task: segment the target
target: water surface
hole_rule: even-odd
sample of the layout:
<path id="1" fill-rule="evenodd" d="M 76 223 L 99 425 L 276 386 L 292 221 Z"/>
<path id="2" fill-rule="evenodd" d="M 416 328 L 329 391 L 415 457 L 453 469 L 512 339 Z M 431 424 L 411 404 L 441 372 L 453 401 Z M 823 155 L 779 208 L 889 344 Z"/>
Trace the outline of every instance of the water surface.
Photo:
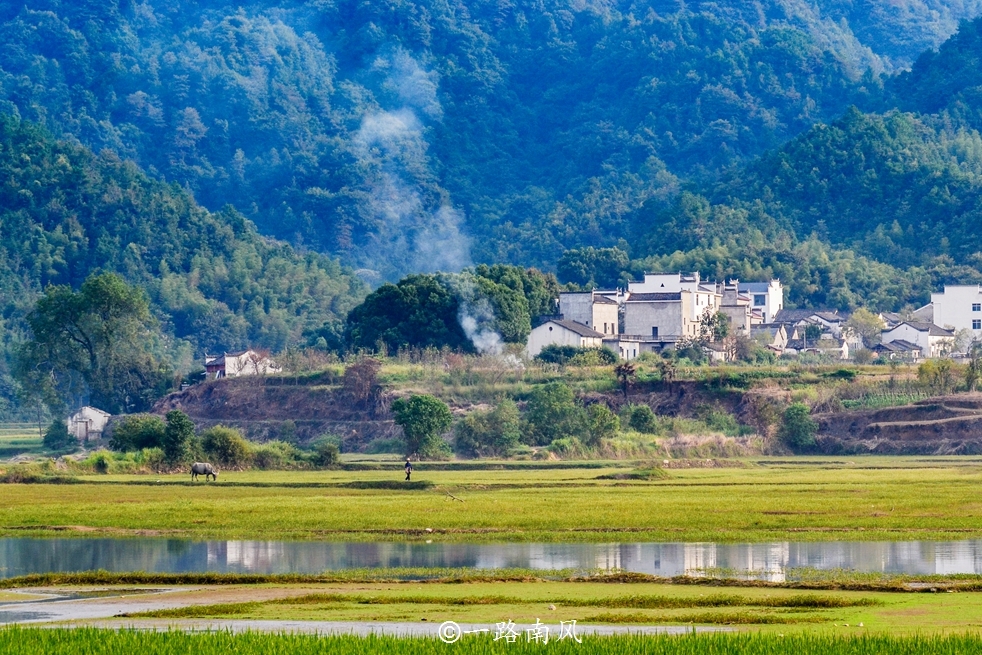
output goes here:
<path id="1" fill-rule="evenodd" d="M 134 539 L 57 539 L 0 538 L 0 578 L 36 573 L 88 571 L 92 570 L 161 572 L 306 573 L 362 568 L 432 567 L 489 569 L 524 568 L 544 571 L 566 569 L 615 569 L 661 576 L 703 573 L 708 570 L 723 569 L 729 573 L 776 581 L 783 580 L 789 570 L 805 568 L 917 574 L 982 573 L 982 540 L 889 542 L 783 542 L 747 544 L 682 543 L 543 544 L 467 544 L 362 542 L 200 541 L 152 538 Z"/>

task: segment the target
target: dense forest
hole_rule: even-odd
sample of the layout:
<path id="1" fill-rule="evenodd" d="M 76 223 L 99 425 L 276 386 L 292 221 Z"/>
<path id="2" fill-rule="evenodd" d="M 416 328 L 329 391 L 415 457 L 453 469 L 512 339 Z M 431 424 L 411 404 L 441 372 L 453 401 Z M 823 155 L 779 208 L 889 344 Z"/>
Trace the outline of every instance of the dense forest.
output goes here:
<path id="1" fill-rule="evenodd" d="M 940 283 L 982 281 L 982 239 L 977 228 L 982 176 L 982 0 L 864 0 L 648 1 L 394 0 L 383 2 L 270 0 L 229 4 L 224 0 L 30 0 L 0 3 L 0 307 L 5 351 L 25 338 L 26 315 L 47 284 L 78 288 L 95 272 L 114 272 L 144 289 L 163 336 L 157 350 L 179 370 L 204 351 L 251 345 L 277 350 L 294 344 L 425 344 L 414 323 L 386 335 L 370 324 L 429 288 L 448 317 L 457 313 L 467 294 L 453 292 L 466 277 L 405 275 L 468 270 L 488 304 L 509 310 L 501 325 L 518 342 L 555 280 L 524 269 L 533 265 L 573 286 L 622 284 L 648 270 L 699 270 L 709 277 L 782 278 L 792 305 L 900 310 L 921 303 Z M 459 326 L 448 326 L 460 347 L 476 347 Z M 9 377 L 0 369 L 0 396 L 10 398 Z M 374 286 L 370 304 L 346 318 Z"/>
<path id="2" fill-rule="evenodd" d="M 553 266 L 567 247 L 608 246 L 635 239 L 631 215 L 647 201 L 671 199 L 686 179 L 711 179 L 719 170 L 778 146 L 818 122 L 832 121 L 850 106 L 881 103 L 880 74 L 900 69 L 953 33 L 959 20 L 982 14 L 982 0 L 839 1 L 835 0 L 678 2 L 518 2 L 403 0 L 367 3 L 344 0 L 246 2 L 29 0 L 25 3 L 0 3 L 4 48 L 0 49 L 0 108 L 80 141 L 97 152 L 107 149 L 161 178 L 188 187 L 203 206 L 215 212 L 230 203 L 264 233 L 343 258 L 371 281 L 396 280 L 405 273 L 456 269 L 473 262 Z"/>

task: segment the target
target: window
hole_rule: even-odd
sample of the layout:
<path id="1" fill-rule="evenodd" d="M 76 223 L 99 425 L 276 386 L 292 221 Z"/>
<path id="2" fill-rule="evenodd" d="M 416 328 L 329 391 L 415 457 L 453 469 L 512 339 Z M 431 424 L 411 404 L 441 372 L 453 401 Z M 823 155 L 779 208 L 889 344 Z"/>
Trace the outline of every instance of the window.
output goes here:
<path id="1" fill-rule="evenodd" d="M 658 335 L 658 327 L 654 326 L 652 328 L 652 335 L 653 337 L 657 337 Z"/>
<path id="2" fill-rule="evenodd" d="M 766 305 L 766 295 L 754 295 L 754 306 L 761 307 Z"/>
<path id="3" fill-rule="evenodd" d="M 978 330 L 982 329 L 982 320 L 977 319 L 972 321 L 972 329 L 974 330 Z"/>
<path id="4" fill-rule="evenodd" d="M 982 312 L 982 303 L 973 303 L 972 306 L 972 311 L 975 312 Z"/>

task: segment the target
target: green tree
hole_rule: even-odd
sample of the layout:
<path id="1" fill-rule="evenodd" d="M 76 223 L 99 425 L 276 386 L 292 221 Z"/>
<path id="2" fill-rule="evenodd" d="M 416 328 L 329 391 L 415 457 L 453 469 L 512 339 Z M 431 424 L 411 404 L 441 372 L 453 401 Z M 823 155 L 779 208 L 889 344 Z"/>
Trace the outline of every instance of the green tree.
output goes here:
<path id="1" fill-rule="evenodd" d="M 463 455 L 473 457 L 505 457 L 511 449 L 518 445 L 521 435 L 520 415 L 517 406 L 512 400 L 504 399 L 491 411 L 472 411 L 454 425 L 455 451 Z"/>
<path id="2" fill-rule="evenodd" d="M 418 455 L 423 457 L 439 455 L 443 449 L 442 435 L 451 427 L 453 420 L 449 407 L 442 401 L 430 395 L 413 395 L 408 398 L 400 398 L 393 401 L 391 408 L 397 425 L 403 428 L 407 456 Z"/>
<path id="3" fill-rule="evenodd" d="M 883 320 L 877 315 L 863 307 L 857 308 L 846 322 L 845 327 L 851 330 L 862 338 L 863 343 L 867 348 L 871 348 L 880 342 L 881 333 L 885 326 Z"/>
<path id="4" fill-rule="evenodd" d="M 146 414 L 129 415 L 113 424 L 110 442 L 110 448 L 117 451 L 124 452 L 149 448 L 163 448 L 166 424 L 159 416 Z"/>
<path id="5" fill-rule="evenodd" d="M 583 248 L 567 250 L 560 259 L 558 265 L 558 273 L 560 280 L 587 288 L 613 288 L 620 285 L 623 272 L 629 268 L 629 258 L 626 252 L 618 248 L 597 248 L 589 246 Z"/>
<path id="6" fill-rule="evenodd" d="M 73 452 L 79 447 L 78 439 L 68 431 L 67 423 L 63 420 L 56 419 L 52 422 L 44 433 L 43 444 L 46 449 L 54 451 L 60 451 Z"/>
<path id="7" fill-rule="evenodd" d="M 717 343 L 721 342 L 729 335 L 730 329 L 730 320 L 728 316 L 720 310 L 713 313 L 707 311 L 700 324 L 700 334 L 699 341 L 702 343 Z"/>
<path id="8" fill-rule="evenodd" d="M 625 400 L 627 401 L 630 383 L 636 376 L 636 366 L 630 362 L 624 362 L 615 366 L 614 371 L 615 375 L 620 383 Z"/>
<path id="9" fill-rule="evenodd" d="M 169 464 L 174 465 L 187 462 L 194 458 L 197 447 L 194 424 L 188 416 L 179 410 L 171 410 L 166 416 L 163 444 L 164 457 Z"/>
<path id="10" fill-rule="evenodd" d="M 239 430 L 225 426 L 219 425 L 204 430 L 200 435 L 201 448 L 206 457 L 212 462 L 226 468 L 234 468 L 245 467 L 252 461 L 252 447 Z"/>
<path id="11" fill-rule="evenodd" d="M 657 421 L 654 413 L 649 405 L 635 405 L 629 407 L 629 424 L 630 428 L 640 433 L 651 434 L 655 432 L 657 428 Z"/>
<path id="12" fill-rule="evenodd" d="M 969 361 L 966 366 L 965 373 L 965 382 L 967 390 L 970 392 L 976 391 L 980 380 L 982 380 L 982 344 L 977 343 L 973 343 L 969 351 Z"/>
<path id="13" fill-rule="evenodd" d="M 546 446 L 556 439 L 569 436 L 579 438 L 585 436 L 584 416 L 583 409 L 576 405 L 572 389 L 562 382 L 552 382 L 533 388 L 527 402 L 525 416 L 526 429 L 524 435 L 529 445 Z"/>
<path id="14" fill-rule="evenodd" d="M 600 446 L 605 439 L 610 439 L 615 437 L 620 429 L 620 422 L 618 417 L 605 405 L 598 403 L 590 406 L 588 410 L 588 429 L 586 445 L 592 448 L 596 448 Z"/>
<path id="15" fill-rule="evenodd" d="M 118 275 L 105 273 L 89 276 L 77 293 L 66 286 L 49 287 L 28 317 L 32 338 L 20 349 L 16 371 L 25 386 L 35 386 L 38 382 L 32 374 L 42 362 L 55 374 L 47 378 L 62 395 L 79 392 L 76 386 L 81 383 L 92 404 L 113 413 L 146 407 L 162 391 L 161 386 L 169 375 L 148 347 L 159 335 L 156 321 L 151 316 L 147 299 L 142 291 L 129 285 Z"/>
<path id="16" fill-rule="evenodd" d="M 952 360 L 945 358 L 940 359 L 927 359 L 919 365 L 917 373 L 919 381 L 926 385 L 936 394 L 945 395 L 951 392 L 954 388 L 956 373 L 956 365 Z"/>
<path id="17" fill-rule="evenodd" d="M 818 425 L 810 416 L 810 411 L 807 405 L 800 403 L 793 403 L 785 409 L 779 435 L 784 444 L 795 451 L 801 451 L 809 449 L 815 445 L 815 435 L 817 431 Z"/>

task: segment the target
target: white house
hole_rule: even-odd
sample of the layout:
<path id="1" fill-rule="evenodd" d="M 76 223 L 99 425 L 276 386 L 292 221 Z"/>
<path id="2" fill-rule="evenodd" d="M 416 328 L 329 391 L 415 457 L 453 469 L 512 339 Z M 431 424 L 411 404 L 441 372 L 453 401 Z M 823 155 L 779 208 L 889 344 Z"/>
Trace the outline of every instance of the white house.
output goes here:
<path id="1" fill-rule="evenodd" d="M 251 349 L 242 351 L 224 354 L 220 356 L 205 354 L 206 379 L 218 379 L 222 378 L 255 375 L 266 375 L 282 372 L 280 368 L 266 354 Z"/>
<path id="2" fill-rule="evenodd" d="M 945 285 L 943 292 L 931 294 L 931 305 L 933 313 L 932 322 L 937 325 L 956 332 L 967 329 L 972 331 L 976 339 L 982 338 L 982 285 Z M 917 311 L 926 314 L 925 307 Z"/>
<path id="3" fill-rule="evenodd" d="M 87 442 L 91 439 L 96 440 L 101 439 L 105 427 L 112 415 L 106 412 L 90 406 L 85 406 L 67 419 L 68 432 L 81 442 Z"/>
<path id="4" fill-rule="evenodd" d="M 547 345 L 563 345 L 580 347 L 601 348 L 603 344 L 604 334 L 575 321 L 554 319 L 548 320 L 532 330 L 527 342 L 526 351 L 529 357 L 536 357 Z"/>
<path id="5" fill-rule="evenodd" d="M 801 309 L 782 309 L 775 314 L 775 322 L 787 324 L 796 327 L 804 328 L 810 325 L 816 325 L 820 327 L 823 333 L 835 338 L 841 338 L 843 327 L 849 317 L 836 311 Z M 799 333 L 804 331 L 799 329 Z"/>
<path id="6" fill-rule="evenodd" d="M 618 354 L 621 359 L 626 360 L 630 360 L 635 359 L 641 353 L 646 352 L 645 347 L 645 341 L 637 337 L 630 337 L 622 335 L 615 338 L 607 338 L 603 340 L 603 345 Z"/>
<path id="7" fill-rule="evenodd" d="M 899 340 L 918 345 L 921 350 L 921 357 L 926 358 L 935 358 L 945 356 L 951 353 L 954 349 L 955 337 L 954 332 L 939 327 L 935 324 L 906 321 L 881 333 L 881 344 L 888 344 Z"/>
<path id="8" fill-rule="evenodd" d="M 779 354 L 783 352 L 787 346 L 789 341 L 789 337 L 784 324 L 777 323 L 773 324 L 764 324 L 752 326 L 750 330 L 750 338 L 764 347 L 769 349 Z M 793 338 L 797 338 L 796 334 Z"/>
<path id="9" fill-rule="evenodd" d="M 772 323 L 779 312 L 784 309 L 783 298 L 783 286 L 779 279 L 773 279 L 768 282 L 738 282 L 737 285 L 739 293 L 748 295 L 751 300 L 751 306 L 753 310 L 759 310 L 762 315 L 762 323 Z"/>
<path id="10" fill-rule="evenodd" d="M 719 310 L 720 295 L 699 293 L 683 290 L 675 293 L 631 293 L 625 304 L 625 335 L 658 338 L 697 338 L 703 318 Z"/>
<path id="11" fill-rule="evenodd" d="M 563 320 L 570 320 L 587 326 L 605 335 L 615 336 L 619 334 L 619 302 L 600 291 L 590 292 L 569 292 L 560 294 L 559 309 Z"/>

